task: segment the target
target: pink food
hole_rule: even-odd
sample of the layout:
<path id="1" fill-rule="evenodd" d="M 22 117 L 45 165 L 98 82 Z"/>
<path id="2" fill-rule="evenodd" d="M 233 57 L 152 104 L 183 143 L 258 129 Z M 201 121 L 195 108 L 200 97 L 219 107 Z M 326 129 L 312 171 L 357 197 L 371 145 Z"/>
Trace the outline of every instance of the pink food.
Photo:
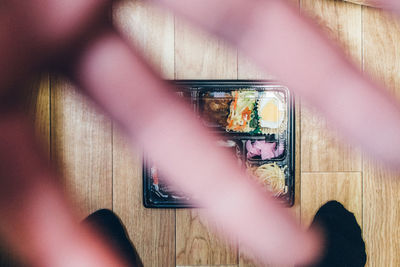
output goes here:
<path id="1" fill-rule="evenodd" d="M 272 143 L 263 141 L 255 141 L 253 144 L 249 139 L 246 143 L 247 154 L 247 158 L 252 158 L 258 156 L 260 156 L 262 160 L 267 160 L 273 158 L 278 157 L 282 154 L 284 150 L 284 146 L 281 142 L 277 148 L 275 142 Z"/>

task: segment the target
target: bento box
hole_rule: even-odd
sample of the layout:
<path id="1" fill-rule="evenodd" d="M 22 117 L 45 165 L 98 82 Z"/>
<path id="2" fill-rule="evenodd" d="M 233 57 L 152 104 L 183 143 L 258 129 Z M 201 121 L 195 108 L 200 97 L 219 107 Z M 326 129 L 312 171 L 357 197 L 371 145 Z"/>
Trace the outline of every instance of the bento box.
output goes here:
<path id="1" fill-rule="evenodd" d="M 218 80 L 178 80 L 171 82 L 175 85 L 178 95 L 186 99 L 190 104 L 195 114 L 209 131 L 214 132 L 220 137 L 216 145 L 230 150 L 237 159 L 238 164 L 248 172 L 249 176 L 259 183 L 265 191 L 269 191 L 280 201 L 288 206 L 294 205 L 295 185 L 295 128 L 294 99 L 292 94 L 287 87 L 276 82 L 270 81 Z M 190 197 L 166 183 L 159 169 L 144 155 L 143 166 L 143 196 L 144 206 L 148 208 L 185 208 L 194 207 L 190 202 Z"/>

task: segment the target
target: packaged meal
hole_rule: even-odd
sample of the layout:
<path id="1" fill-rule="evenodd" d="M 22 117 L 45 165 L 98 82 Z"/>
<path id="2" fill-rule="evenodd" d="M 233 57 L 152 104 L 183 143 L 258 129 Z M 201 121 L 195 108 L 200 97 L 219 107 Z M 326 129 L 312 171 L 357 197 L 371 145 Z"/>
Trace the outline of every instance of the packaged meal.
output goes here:
<path id="1" fill-rule="evenodd" d="M 187 99 L 196 115 L 210 131 L 220 135 L 215 145 L 230 152 L 239 166 L 246 169 L 249 176 L 256 180 L 264 190 L 268 191 L 284 203 L 290 206 L 294 204 L 295 165 L 294 148 L 295 133 L 294 106 L 293 97 L 287 87 L 268 81 L 176 81 L 172 82 L 178 87 L 178 95 Z M 143 198 L 145 206 L 151 208 L 173 208 L 192 207 L 191 200 L 195 199 L 195 196 L 189 196 L 168 184 L 156 166 L 145 158 L 143 172 Z"/>

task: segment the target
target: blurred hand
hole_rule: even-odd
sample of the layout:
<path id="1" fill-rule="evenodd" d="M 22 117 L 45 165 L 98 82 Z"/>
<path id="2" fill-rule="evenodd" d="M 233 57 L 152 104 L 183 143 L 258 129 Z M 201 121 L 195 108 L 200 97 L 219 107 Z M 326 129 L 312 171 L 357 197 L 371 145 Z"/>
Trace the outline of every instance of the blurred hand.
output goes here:
<path id="1" fill-rule="evenodd" d="M 78 226 L 71 210 L 54 181 L 54 172 L 48 169 L 46 162 L 36 146 L 31 127 L 17 106 L 18 82 L 31 74 L 46 70 L 58 70 L 74 81 L 124 128 L 132 142 L 139 143 L 160 168 L 182 189 L 199 197 L 198 204 L 206 207 L 203 214 L 224 227 L 220 234 L 233 240 L 239 238 L 242 244 L 263 262 L 286 264 L 305 264 L 315 259 L 322 242 L 316 233 L 304 233 L 286 212 L 248 180 L 228 155 L 213 146 L 213 138 L 198 124 L 187 107 L 174 97 L 167 85 L 148 66 L 135 49 L 127 44 L 110 22 L 111 0 L 3 0 L 0 6 L 0 137 L 0 233 L 9 240 L 14 249 L 36 266 L 116 266 L 124 264 L 89 230 Z M 381 88 L 373 83 L 348 62 L 342 53 L 324 37 L 311 21 L 300 16 L 297 10 L 286 1 L 262 0 L 153 0 L 157 4 L 162 5 L 235 45 L 262 67 L 277 76 L 321 111 L 352 141 L 393 166 L 400 166 L 400 113 L 398 104 Z M 399 1 L 380 0 L 380 5 L 398 11 Z M 377 135 L 382 141 L 378 143 L 370 142 Z M 364 123 L 366 116 L 370 123 Z"/>

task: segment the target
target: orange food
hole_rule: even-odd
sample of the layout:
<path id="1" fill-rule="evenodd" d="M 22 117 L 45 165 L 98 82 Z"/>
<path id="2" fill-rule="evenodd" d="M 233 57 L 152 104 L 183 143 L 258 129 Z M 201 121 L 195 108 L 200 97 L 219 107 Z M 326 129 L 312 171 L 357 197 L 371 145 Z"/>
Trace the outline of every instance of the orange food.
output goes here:
<path id="1" fill-rule="evenodd" d="M 238 92 L 235 93 L 234 105 L 234 109 L 238 108 L 237 107 L 238 96 Z"/>

